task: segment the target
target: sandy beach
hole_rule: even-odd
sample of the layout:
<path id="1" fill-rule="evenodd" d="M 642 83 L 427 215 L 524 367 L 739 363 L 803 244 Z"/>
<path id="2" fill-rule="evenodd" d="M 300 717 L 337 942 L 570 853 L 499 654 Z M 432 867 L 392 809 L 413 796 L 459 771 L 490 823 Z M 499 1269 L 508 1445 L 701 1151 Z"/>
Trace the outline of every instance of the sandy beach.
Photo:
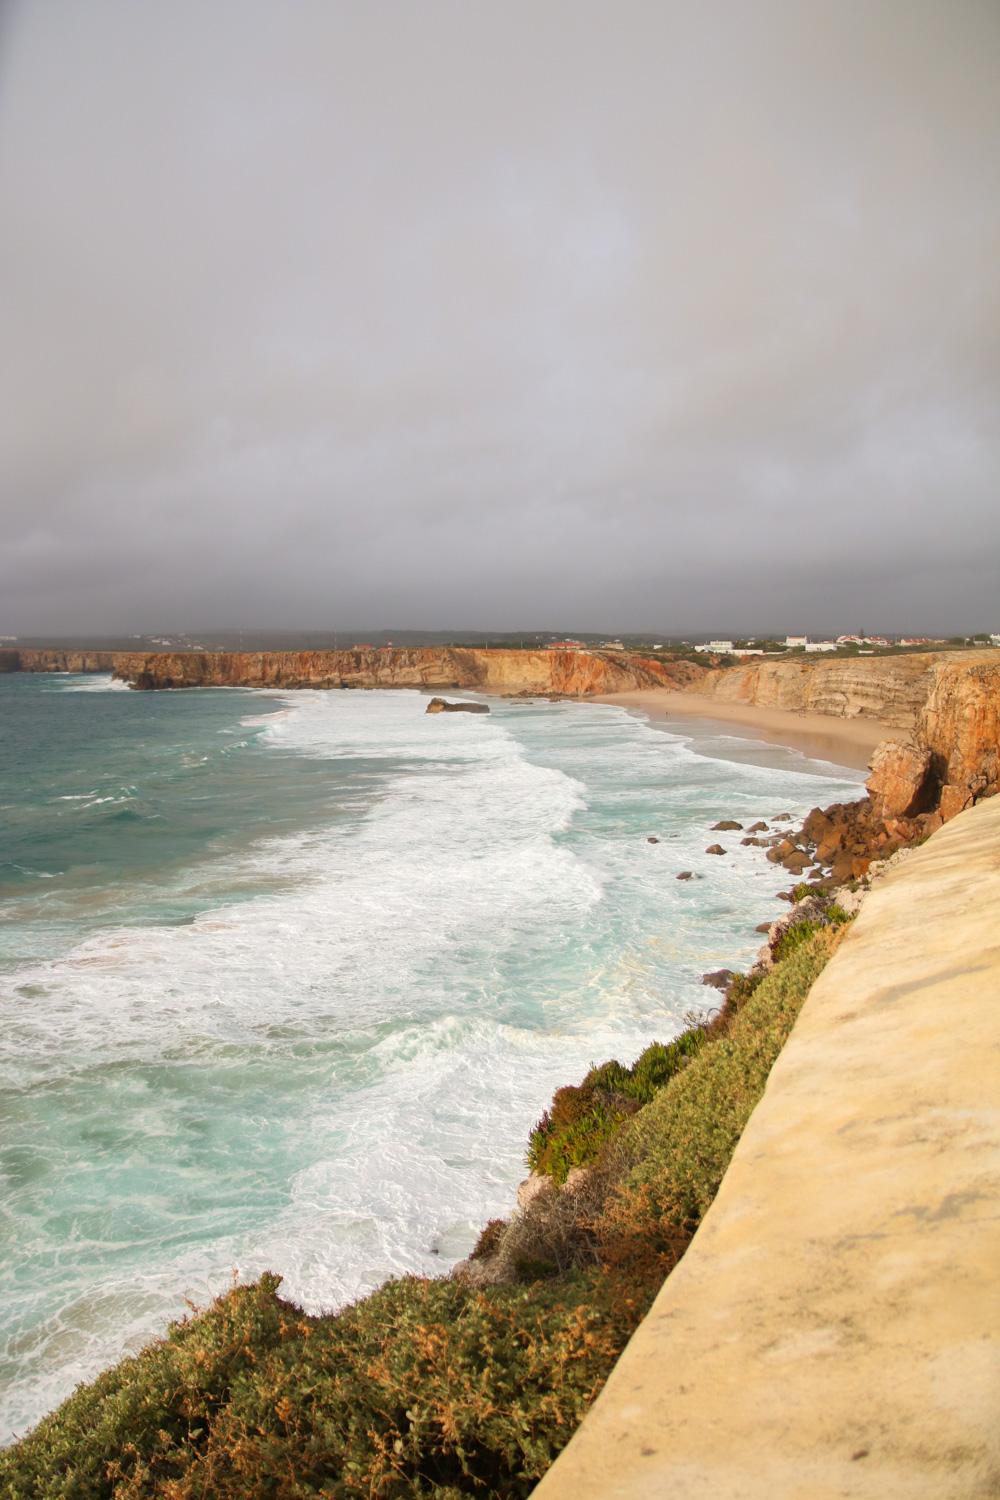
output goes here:
<path id="1" fill-rule="evenodd" d="M 680 692 L 638 690 L 597 697 L 590 701 L 618 704 L 646 714 L 653 723 L 696 717 L 738 726 L 750 736 L 795 748 L 812 757 L 859 769 L 867 769 L 873 749 L 883 739 L 901 735 L 878 721 L 866 718 L 842 718 L 813 713 L 761 708 Z"/>

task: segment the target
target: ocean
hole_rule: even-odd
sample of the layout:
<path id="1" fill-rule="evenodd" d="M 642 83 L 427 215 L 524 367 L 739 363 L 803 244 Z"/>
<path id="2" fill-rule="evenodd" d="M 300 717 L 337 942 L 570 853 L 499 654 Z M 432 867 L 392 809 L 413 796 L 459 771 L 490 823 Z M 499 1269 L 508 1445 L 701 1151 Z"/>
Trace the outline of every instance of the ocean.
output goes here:
<path id="1" fill-rule="evenodd" d="M 426 715 L 427 696 L 414 691 L 342 692 L 228 690 L 134 693 L 106 677 L 0 675 L 0 1171 L 0 1437 L 23 1432 L 76 1386 L 239 1278 L 278 1271 L 286 1295 L 313 1311 L 336 1308 L 398 1273 L 442 1274 L 471 1248 L 483 1223 L 511 1209 L 529 1131 L 556 1089 L 613 1055 L 627 1062 L 719 999 L 700 979 L 707 969 L 748 967 L 761 941 L 754 925 L 777 916 L 788 875 L 711 824 L 728 817 L 746 823 L 862 795 L 856 773 L 698 720 L 658 728 L 616 706 L 491 700 L 490 715 Z"/>

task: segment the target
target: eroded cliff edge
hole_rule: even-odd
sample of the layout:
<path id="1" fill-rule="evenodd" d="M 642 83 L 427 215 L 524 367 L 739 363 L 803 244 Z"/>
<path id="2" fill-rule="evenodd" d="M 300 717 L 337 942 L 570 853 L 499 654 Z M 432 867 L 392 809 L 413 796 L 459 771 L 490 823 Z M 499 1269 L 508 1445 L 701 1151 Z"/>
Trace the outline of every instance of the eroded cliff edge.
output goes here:
<path id="1" fill-rule="evenodd" d="M 476 690 L 503 696 L 534 693 L 584 697 L 643 688 L 679 689 L 703 676 L 703 668 L 688 662 L 637 656 L 630 653 L 532 650 L 524 651 L 448 647 L 269 653 L 225 653 L 121 654 L 114 667 L 114 676 L 142 689 L 222 686 L 297 688 L 443 688 Z"/>

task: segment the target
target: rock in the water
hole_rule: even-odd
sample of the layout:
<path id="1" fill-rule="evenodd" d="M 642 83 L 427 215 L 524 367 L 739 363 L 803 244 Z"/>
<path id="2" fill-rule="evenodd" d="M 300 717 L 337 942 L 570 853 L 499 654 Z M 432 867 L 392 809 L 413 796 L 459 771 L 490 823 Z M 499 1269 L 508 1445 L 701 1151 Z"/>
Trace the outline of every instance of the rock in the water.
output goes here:
<path id="1" fill-rule="evenodd" d="M 743 831 L 743 825 L 737 821 L 731 820 L 723 820 L 713 825 L 711 831 Z"/>
<path id="2" fill-rule="evenodd" d="M 488 705 L 468 701 L 458 702 L 450 702 L 438 697 L 431 699 L 426 709 L 426 713 L 457 712 L 465 712 L 486 714 L 490 712 Z"/>
<path id="3" fill-rule="evenodd" d="M 703 986 L 711 986 L 720 989 L 725 989 L 734 977 L 734 972 L 727 969 L 723 969 L 704 974 L 701 981 Z"/>
<path id="4" fill-rule="evenodd" d="M 783 822 L 792 821 L 792 815 L 789 813 L 781 813 L 783 814 L 774 815 L 771 820 L 773 822 Z"/>
<path id="5" fill-rule="evenodd" d="M 694 873 L 690 871 L 684 871 L 679 873 L 676 877 L 679 880 L 690 880 Z"/>
<path id="6" fill-rule="evenodd" d="M 899 818 L 915 816 L 925 810 L 933 796 L 931 751 L 893 740 L 887 740 L 878 745 L 872 757 L 871 774 L 865 785 L 882 818 Z"/>
<path id="7" fill-rule="evenodd" d="M 654 844 L 658 843 L 660 841 L 658 837 L 654 836 L 647 836 L 647 842 Z"/>
<path id="8" fill-rule="evenodd" d="M 748 831 L 749 834 L 754 834 L 768 831 L 768 824 L 762 821 L 758 821 L 751 826 Z"/>
<path id="9" fill-rule="evenodd" d="M 719 855 L 725 855 L 727 852 L 720 844 L 713 844 L 707 848 L 705 852 L 708 854 Z"/>

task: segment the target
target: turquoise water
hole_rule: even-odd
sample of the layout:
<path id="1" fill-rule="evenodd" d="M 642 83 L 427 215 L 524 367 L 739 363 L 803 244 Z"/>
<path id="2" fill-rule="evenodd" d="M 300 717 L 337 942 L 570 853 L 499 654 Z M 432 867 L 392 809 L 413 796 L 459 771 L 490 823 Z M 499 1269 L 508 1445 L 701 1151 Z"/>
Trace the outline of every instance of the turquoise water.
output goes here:
<path id="1" fill-rule="evenodd" d="M 0 1003 L 2 1007 L 0 1393 L 4 1432 L 22 1431 L 75 1386 L 229 1282 L 271 1268 L 285 1275 L 285 1292 L 315 1311 L 357 1296 L 395 1272 L 440 1273 L 469 1249 L 482 1222 L 510 1208 L 528 1131 L 556 1087 L 613 1054 L 629 1061 L 649 1040 L 671 1036 L 714 995 L 699 984 L 705 969 L 749 964 L 787 876 L 726 835 L 727 857 L 705 856 L 711 823 L 730 815 L 744 822 L 860 794 L 855 773 L 698 724 L 663 732 L 617 707 L 493 702 L 490 716 L 427 716 L 420 693 L 206 691 L 136 695 L 104 678 L 0 676 Z"/>

